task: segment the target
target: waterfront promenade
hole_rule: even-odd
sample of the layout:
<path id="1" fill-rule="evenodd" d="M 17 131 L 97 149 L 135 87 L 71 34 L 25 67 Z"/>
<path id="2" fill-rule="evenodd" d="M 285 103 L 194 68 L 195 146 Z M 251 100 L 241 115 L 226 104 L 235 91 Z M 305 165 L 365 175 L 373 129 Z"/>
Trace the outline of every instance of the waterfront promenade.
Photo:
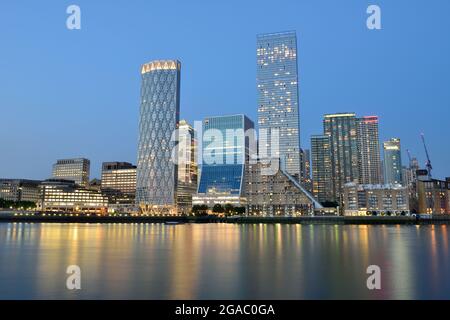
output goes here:
<path id="1" fill-rule="evenodd" d="M 412 216 L 310 216 L 288 217 L 272 217 L 240 216 L 228 217 L 206 216 L 134 216 L 125 214 L 107 215 L 102 216 L 94 215 L 67 214 L 61 213 L 50 213 L 44 214 L 32 212 L 22 212 L 0 211 L 0 222 L 50 223 L 172 223 L 176 224 L 187 223 L 239 223 L 243 224 L 247 223 L 254 224 L 261 223 L 274 224 L 278 223 L 285 224 L 377 224 L 450 224 L 450 215 L 433 215 L 428 217 Z"/>

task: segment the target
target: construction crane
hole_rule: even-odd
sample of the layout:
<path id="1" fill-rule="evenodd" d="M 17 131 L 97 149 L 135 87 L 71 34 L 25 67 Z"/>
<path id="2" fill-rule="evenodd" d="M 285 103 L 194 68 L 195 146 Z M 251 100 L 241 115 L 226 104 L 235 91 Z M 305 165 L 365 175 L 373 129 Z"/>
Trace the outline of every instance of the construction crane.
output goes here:
<path id="1" fill-rule="evenodd" d="M 428 176 L 430 180 L 432 177 L 431 171 L 432 169 L 431 161 L 429 155 L 425 140 L 425 137 L 423 133 L 422 132 L 421 136 L 425 151 L 427 159 L 426 167 L 428 172 Z"/>
<path id="2" fill-rule="evenodd" d="M 409 161 L 409 168 L 411 168 L 412 160 L 411 154 L 409 149 L 406 150 L 408 155 Z"/>

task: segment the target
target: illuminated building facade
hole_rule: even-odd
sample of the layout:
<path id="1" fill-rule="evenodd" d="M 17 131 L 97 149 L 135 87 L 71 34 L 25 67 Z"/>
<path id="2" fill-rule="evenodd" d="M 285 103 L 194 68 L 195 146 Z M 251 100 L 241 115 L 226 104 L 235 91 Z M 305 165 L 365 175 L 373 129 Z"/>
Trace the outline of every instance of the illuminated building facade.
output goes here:
<path id="1" fill-rule="evenodd" d="M 418 213 L 423 214 L 450 214 L 450 177 L 445 180 L 430 179 L 426 170 L 417 170 L 417 182 L 418 204 Z"/>
<path id="2" fill-rule="evenodd" d="M 343 194 L 345 184 L 352 182 L 358 183 L 359 179 L 358 156 L 357 121 L 355 113 L 338 113 L 336 114 L 328 114 L 324 116 L 324 135 L 329 136 L 330 140 L 331 167 L 332 181 L 332 193 L 335 201 L 340 202 Z"/>
<path id="3" fill-rule="evenodd" d="M 301 149 L 300 157 L 301 169 L 301 175 L 302 177 L 301 182 L 302 184 L 308 192 L 312 193 L 312 189 L 311 168 L 311 159 L 310 150 L 308 149 Z"/>
<path id="4" fill-rule="evenodd" d="M 154 61 L 143 65 L 141 72 L 142 77 L 138 151 L 136 195 L 136 204 L 144 214 L 168 214 L 173 215 L 177 214 L 176 200 L 177 178 L 177 166 L 172 159 L 172 152 L 177 140 L 176 134 L 179 122 L 180 104 L 180 77 L 181 63 L 176 60 L 164 60 L 160 61 Z"/>
<path id="5" fill-rule="evenodd" d="M 393 138 L 383 143 L 384 155 L 384 182 L 387 184 L 403 184 L 402 170 L 401 147 L 401 143 L 399 138 Z"/>
<path id="6" fill-rule="evenodd" d="M 396 185 L 365 185 L 354 183 L 346 183 L 344 189 L 344 205 L 345 215 L 353 216 L 358 215 L 404 215 L 408 214 L 410 210 L 409 205 L 409 196 L 408 189 L 398 184 Z"/>
<path id="7" fill-rule="evenodd" d="M 247 215 L 276 216 L 291 216 L 312 214 L 319 209 L 323 209 L 322 205 L 293 177 L 279 166 L 276 172 L 271 172 L 270 165 L 272 162 L 261 160 L 256 163 L 251 163 L 246 168 L 246 185 L 247 211 Z"/>
<path id="8" fill-rule="evenodd" d="M 325 135 L 313 135 L 311 138 L 311 151 L 312 173 L 312 194 L 322 203 L 334 201 L 334 196 L 332 190 L 332 171 L 330 141 L 330 137 Z"/>
<path id="9" fill-rule="evenodd" d="M 52 175 L 53 179 L 57 179 L 72 180 L 77 184 L 86 188 L 89 184 L 90 166 L 90 162 L 88 159 L 80 158 L 75 158 L 73 159 L 65 159 L 57 160 L 56 164 L 53 165 Z"/>
<path id="10" fill-rule="evenodd" d="M 259 143 L 260 151 L 262 147 L 266 149 L 265 156 L 272 158 L 277 157 L 281 159 L 282 165 L 290 174 L 300 181 L 301 177 L 300 154 L 299 98 L 298 87 L 297 44 L 296 32 L 261 34 L 257 36 L 257 88 L 258 110 L 258 123 L 260 131 Z M 272 143 L 273 136 L 277 136 L 274 130 L 278 130 L 278 152 Z"/>
<path id="11" fill-rule="evenodd" d="M 59 179 L 49 179 L 42 182 L 41 187 L 42 191 L 41 200 L 39 204 L 39 208 L 44 211 L 83 213 L 90 213 L 103 214 L 107 212 L 108 201 L 107 197 L 102 195 L 101 192 L 87 189 L 76 184 L 72 181 Z"/>
<path id="12" fill-rule="evenodd" d="M 16 179 L 0 179 L 0 199 L 17 202 L 22 201 L 27 201 L 37 203 L 40 198 L 40 190 L 39 188 L 41 181 L 30 180 Z"/>
<path id="13" fill-rule="evenodd" d="M 194 129 L 185 120 L 181 120 L 179 124 L 179 137 L 178 148 L 179 152 L 178 163 L 178 173 L 177 196 L 178 213 L 183 214 L 189 214 L 192 206 L 192 198 L 197 190 L 198 171 L 197 160 L 197 143 Z"/>
<path id="14" fill-rule="evenodd" d="M 130 163 L 126 162 L 104 162 L 102 165 L 102 169 L 101 190 L 103 194 L 107 196 L 110 204 L 134 204 L 135 200 L 136 186 L 136 167 Z"/>
<path id="15" fill-rule="evenodd" d="M 244 115 L 231 115 L 206 118 L 203 122 L 202 165 L 201 175 L 197 193 L 193 199 L 193 204 L 198 205 L 205 204 L 211 207 L 216 204 L 232 204 L 236 206 L 245 206 L 244 181 L 245 167 L 249 159 L 249 139 L 245 137 L 245 132 L 254 128 L 253 122 Z"/>
<path id="16" fill-rule="evenodd" d="M 359 168 L 359 184 L 382 184 L 382 174 L 380 150 L 379 135 L 379 121 L 377 116 L 366 116 L 357 120 L 357 128 L 358 146 L 359 158 L 358 162 Z"/>

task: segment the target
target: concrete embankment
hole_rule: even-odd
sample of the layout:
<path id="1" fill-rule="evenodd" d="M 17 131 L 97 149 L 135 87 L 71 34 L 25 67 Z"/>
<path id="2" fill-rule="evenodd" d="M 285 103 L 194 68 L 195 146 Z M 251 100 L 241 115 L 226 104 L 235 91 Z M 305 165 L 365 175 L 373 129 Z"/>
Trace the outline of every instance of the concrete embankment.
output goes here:
<path id="1" fill-rule="evenodd" d="M 213 216 L 199 217 L 164 217 L 120 215 L 112 216 L 102 216 L 90 215 L 90 216 L 70 214 L 42 214 L 26 212 L 3 212 L 0 212 L 0 222 L 50 223 L 226 223 L 249 224 L 257 224 L 261 223 L 270 224 L 324 224 L 343 225 L 347 224 L 366 225 L 378 225 L 383 224 L 387 225 L 398 224 L 450 224 L 450 215 L 435 215 L 431 218 L 427 218 L 400 216 L 381 216 L 377 217 L 373 216 L 357 216 L 353 217 L 325 216 L 279 217 L 217 217 Z"/>

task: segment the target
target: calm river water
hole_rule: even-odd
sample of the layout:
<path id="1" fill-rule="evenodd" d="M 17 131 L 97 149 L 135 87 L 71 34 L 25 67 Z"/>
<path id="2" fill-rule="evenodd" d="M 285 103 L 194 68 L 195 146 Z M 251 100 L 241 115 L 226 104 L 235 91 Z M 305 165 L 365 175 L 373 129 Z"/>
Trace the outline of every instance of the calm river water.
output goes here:
<path id="1" fill-rule="evenodd" d="M 173 226 L 161 224 L 36 224 L 0 223 L 0 299 L 429 299 L 433 298 L 450 299 L 450 226 L 347 226 L 341 225 L 189 224 Z M 66 270 L 69 265 L 78 265 L 81 269 L 81 290 L 69 291 L 66 287 Z M 365 283 L 369 275 L 365 272 L 370 264 L 381 267 L 381 290 L 369 291 Z"/>

